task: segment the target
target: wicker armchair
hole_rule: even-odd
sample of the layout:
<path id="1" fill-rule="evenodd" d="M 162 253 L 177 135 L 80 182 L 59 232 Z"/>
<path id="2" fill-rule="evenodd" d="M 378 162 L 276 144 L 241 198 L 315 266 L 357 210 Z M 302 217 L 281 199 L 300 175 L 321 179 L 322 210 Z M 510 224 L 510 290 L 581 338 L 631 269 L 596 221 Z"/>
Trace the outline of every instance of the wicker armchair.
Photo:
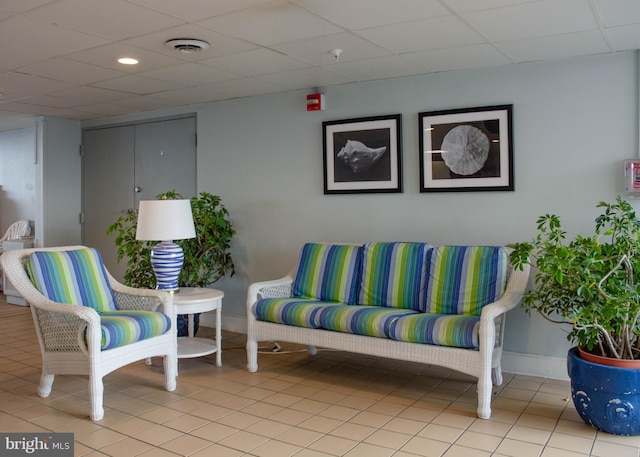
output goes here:
<path id="1" fill-rule="evenodd" d="M 26 262 L 34 252 L 50 251 L 58 253 L 86 249 L 84 246 L 42 248 L 8 251 L 0 257 L 5 274 L 30 305 L 42 355 L 42 371 L 38 394 L 44 398 L 50 394 L 56 374 L 88 375 L 91 406 L 91 420 L 100 420 L 104 417 L 103 396 L 103 377 L 114 370 L 136 361 L 144 359 L 150 365 L 151 357 L 160 356 L 164 358 L 165 390 L 175 391 L 177 372 L 177 347 L 176 318 L 171 295 L 160 291 L 130 288 L 119 283 L 98 263 L 105 274 L 103 278 L 110 286 L 118 310 L 110 313 L 101 313 L 88 306 L 56 302 L 49 299 L 35 287 L 26 271 Z M 153 315 L 165 314 L 161 317 L 170 328 L 161 334 L 104 350 L 106 315 L 121 312 L 135 314 L 142 311 L 158 311 Z M 33 270 L 33 260 L 30 268 Z"/>
<path id="2" fill-rule="evenodd" d="M 18 239 L 22 236 L 26 236 L 30 235 L 31 229 L 28 220 L 19 220 L 10 225 L 5 233 L 0 240 L 0 253 L 2 253 L 2 242 L 8 240 Z"/>

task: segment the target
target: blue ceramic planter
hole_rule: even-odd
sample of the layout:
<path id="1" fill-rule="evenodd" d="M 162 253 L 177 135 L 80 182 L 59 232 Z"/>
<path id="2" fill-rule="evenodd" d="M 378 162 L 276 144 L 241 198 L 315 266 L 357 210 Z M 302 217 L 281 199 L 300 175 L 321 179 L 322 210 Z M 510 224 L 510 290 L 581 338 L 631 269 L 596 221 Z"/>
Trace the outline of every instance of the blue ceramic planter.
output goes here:
<path id="1" fill-rule="evenodd" d="M 580 358 L 576 347 L 569 350 L 567 362 L 568 372 L 571 382 L 572 398 L 577 411 L 581 417 L 586 423 L 606 432 L 619 435 L 640 435 L 640 369 L 621 368 L 611 367 L 589 362 Z"/>

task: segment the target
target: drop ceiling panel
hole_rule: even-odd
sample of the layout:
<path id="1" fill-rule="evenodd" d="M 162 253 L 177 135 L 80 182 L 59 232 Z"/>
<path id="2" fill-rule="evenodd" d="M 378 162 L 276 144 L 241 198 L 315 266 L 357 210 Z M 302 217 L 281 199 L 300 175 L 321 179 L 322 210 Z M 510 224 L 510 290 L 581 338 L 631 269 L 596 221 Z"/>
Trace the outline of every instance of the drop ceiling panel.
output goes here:
<path id="1" fill-rule="evenodd" d="M 326 36 L 313 38 L 286 43 L 272 46 L 274 49 L 289 56 L 316 66 L 329 64 L 335 62 L 335 57 L 330 51 L 336 49 L 342 49 L 339 59 L 342 62 L 387 56 L 391 54 L 391 52 L 363 38 L 350 33 L 340 33 Z"/>
<path id="2" fill-rule="evenodd" d="M 343 30 L 330 22 L 310 13 L 303 9 L 287 2 L 276 2 L 264 6 L 241 11 L 198 22 L 201 26 L 224 33 L 233 37 L 241 37 L 248 41 L 265 46 L 318 36 L 342 32 Z"/>
<path id="3" fill-rule="evenodd" d="M 454 70 L 640 49 L 640 0 L 191 0 L 0 0 L 0 120 L 35 115 L 68 115 L 75 119 L 91 119 L 163 107 L 172 107 L 267 93 Z M 210 49 L 188 55 L 165 47 L 165 41 L 174 38 L 194 38 L 209 41 Z M 138 66 L 122 66 L 115 59 L 127 55 L 139 58 Z M 337 62 L 329 51 L 338 48 L 344 50 Z"/>
<path id="4" fill-rule="evenodd" d="M 355 81 L 365 81 L 414 75 L 424 73 L 424 69 L 398 56 L 389 56 L 380 58 L 332 64 L 322 67 L 328 70 L 342 75 Z"/>
<path id="5" fill-rule="evenodd" d="M 343 84 L 355 81 L 351 79 L 319 68 L 306 68 L 304 69 L 271 74 L 257 77 L 259 79 L 274 84 L 292 89 L 297 89 L 310 88 Z"/>
<path id="6" fill-rule="evenodd" d="M 215 68 L 223 69 L 229 72 L 244 76 L 253 76 L 278 72 L 286 70 L 296 70 L 308 66 L 306 63 L 290 58 L 280 53 L 263 48 L 227 56 L 201 61 L 202 64 L 209 65 Z"/>
<path id="7" fill-rule="evenodd" d="M 296 0 L 297 4 L 329 20 L 334 23 L 349 29 L 358 30 L 420 19 L 451 15 L 450 11 L 436 0 L 408 0 L 378 1 L 373 8 L 371 0 L 355 0 L 351 1 L 337 0 Z"/>
<path id="8" fill-rule="evenodd" d="M 640 1 L 634 0 L 596 0 L 597 7 L 602 17 L 602 22 L 605 27 L 612 27 L 632 24 L 640 22 Z"/>
<path id="9" fill-rule="evenodd" d="M 170 90 L 182 87 L 180 84 L 134 75 L 128 75 L 116 78 L 96 83 L 93 86 L 141 95 L 142 94 L 150 94 L 163 91 Z"/>
<path id="10" fill-rule="evenodd" d="M 116 43 L 98 47 L 89 50 L 70 54 L 66 58 L 85 63 L 128 73 L 138 73 L 160 68 L 182 64 L 184 60 L 122 43 Z M 140 62 L 138 65 L 123 65 L 117 62 L 117 59 L 124 56 L 137 58 Z"/>
<path id="11" fill-rule="evenodd" d="M 134 94 L 124 92 L 89 86 L 77 86 L 71 88 L 55 92 L 51 92 L 52 95 L 60 97 L 64 97 L 76 101 L 77 106 L 83 106 L 93 104 L 119 100 L 132 97 Z"/>
<path id="12" fill-rule="evenodd" d="M 600 33 L 595 31 L 589 31 L 572 34 L 568 37 L 556 35 L 552 36 L 522 39 L 497 43 L 497 46 L 510 56 L 517 62 L 530 62 L 538 60 L 546 60 L 567 58 L 585 55 L 604 53 L 609 51 L 607 44 Z"/>
<path id="13" fill-rule="evenodd" d="M 214 68 L 208 66 L 195 63 L 184 63 L 179 65 L 154 70 L 141 74 L 141 76 L 147 76 L 156 79 L 175 82 L 187 86 L 192 85 L 196 86 L 219 81 L 237 78 L 243 76 L 231 72 Z"/>
<path id="14" fill-rule="evenodd" d="M 418 21 L 359 31 L 359 35 L 389 50 L 398 53 L 417 52 L 415 51 L 460 47 L 484 42 L 483 38 L 458 18 L 451 16 Z"/>
<path id="15" fill-rule="evenodd" d="M 477 68 L 509 64 L 510 60 L 491 45 L 483 44 L 449 49 L 444 49 L 413 53 L 403 55 L 404 58 L 414 63 L 431 72 L 440 72 L 473 68 Z"/>
<path id="16" fill-rule="evenodd" d="M 119 40 L 151 32 L 158 29 L 178 25 L 184 21 L 135 5 L 119 0 L 63 0 L 39 8 L 25 14 L 27 17 L 77 31 L 114 40 Z"/>
<path id="17" fill-rule="evenodd" d="M 203 86 L 203 89 L 213 91 L 227 95 L 229 97 L 245 97 L 270 93 L 280 92 L 286 89 L 281 86 L 276 85 L 254 78 L 241 78 L 239 79 L 229 80 Z"/>
<path id="18" fill-rule="evenodd" d="M 555 35 L 593 30 L 597 30 L 598 26 L 588 0 L 544 0 L 533 2 L 525 3 L 514 6 L 466 14 L 463 17 L 491 41 L 502 41 L 543 36 Z"/>
<path id="19" fill-rule="evenodd" d="M 192 24 L 183 25 L 162 30 L 158 32 L 125 40 L 123 43 L 186 61 L 197 61 L 214 57 L 242 52 L 257 48 L 258 46 L 249 42 L 227 36 L 221 33 Z M 165 46 L 166 42 L 171 39 L 182 38 L 187 37 L 206 41 L 210 46 L 206 51 L 187 53 L 183 53 L 171 48 Z"/>
<path id="20" fill-rule="evenodd" d="M 200 20 L 219 15 L 241 10 L 247 8 L 272 2 L 272 0 L 180 0 L 128 0 L 132 3 L 187 21 L 193 21 Z"/>
<path id="21" fill-rule="evenodd" d="M 58 80 L 67 81 L 78 84 L 88 84 L 94 82 L 112 78 L 123 75 L 123 72 L 117 71 L 62 58 L 55 58 L 27 66 L 21 68 L 20 72 Z"/>
<path id="22" fill-rule="evenodd" d="M 21 16 L 15 16 L 2 22 L 0 28 L 0 42 L 9 43 L 17 48 L 43 53 L 50 57 L 61 56 L 82 50 L 88 49 L 108 43 L 105 39 L 32 20 Z"/>
<path id="23" fill-rule="evenodd" d="M 628 25 L 630 26 L 615 27 L 607 30 L 607 35 L 613 44 L 615 51 L 633 50 L 640 49 L 640 24 Z"/>

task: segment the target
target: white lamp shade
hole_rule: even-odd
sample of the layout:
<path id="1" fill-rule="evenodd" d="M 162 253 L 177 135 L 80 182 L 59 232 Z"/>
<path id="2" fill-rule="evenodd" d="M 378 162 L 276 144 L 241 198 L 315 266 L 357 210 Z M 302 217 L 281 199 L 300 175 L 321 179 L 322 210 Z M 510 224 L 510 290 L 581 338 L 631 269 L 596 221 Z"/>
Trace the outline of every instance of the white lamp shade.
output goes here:
<path id="1" fill-rule="evenodd" d="M 193 238 L 196 236 L 190 200 L 186 199 L 180 200 L 144 200 L 139 202 L 139 206 L 136 236 L 136 240 L 153 241 L 159 241 L 176 240 Z"/>

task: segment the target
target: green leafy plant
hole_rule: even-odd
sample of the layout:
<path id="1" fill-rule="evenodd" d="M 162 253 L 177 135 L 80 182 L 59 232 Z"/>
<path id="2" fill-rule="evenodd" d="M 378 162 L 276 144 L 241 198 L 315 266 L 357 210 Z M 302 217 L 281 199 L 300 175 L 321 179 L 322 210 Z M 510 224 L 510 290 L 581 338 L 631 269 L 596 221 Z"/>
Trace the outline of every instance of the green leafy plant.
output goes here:
<path id="1" fill-rule="evenodd" d="M 630 204 L 618 196 L 614 203 L 601 202 L 596 206 L 604 210 L 595 220 L 595 234 L 590 236 L 577 236 L 572 240 L 567 240 L 559 216 L 547 214 L 537 220 L 538 235 L 533 241 L 512 244 L 511 262 L 518 268 L 525 264 L 530 264 L 538 270 L 535 276 L 536 287 L 526 292 L 522 303 L 527 312 L 534 310 L 550 321 L 571 324 L 572 328 L 568 336 L 569 341 L 597 355 L 622 359 L 640 359 L 640 285 L 636 281 L 636 272 L 640 272 L 640 222 Z"/>
<path id="2" fill-rule="evenodd" d="M 231 276 L 235 273 L 234 263 L 229 252 L 231 239 L 235 232 L 229 219 L 229 213 L 221 203 L 220 197 L 202 191 L 199 196 L 190 198 L 196 233 L 196 238 L 174 241 L 184 249 L 184 263 L 178 282 L 181 287 L 207 287 L 227 274 Z M 155 288 L 155 278 L 150 261 L 150 252 L 155 242 L 142 241 L 136 240 L 137 213 L 131 212 L 119 217 L 115 223 L 108 227 L 107 234 L 116 233 L 117 261 L 127 258 L 127 267 L 123 280 L 126 285 L 142 288 Z M 173 191 L 158 195 L 156 199 L 183 199 L 181 195 Z"/>

